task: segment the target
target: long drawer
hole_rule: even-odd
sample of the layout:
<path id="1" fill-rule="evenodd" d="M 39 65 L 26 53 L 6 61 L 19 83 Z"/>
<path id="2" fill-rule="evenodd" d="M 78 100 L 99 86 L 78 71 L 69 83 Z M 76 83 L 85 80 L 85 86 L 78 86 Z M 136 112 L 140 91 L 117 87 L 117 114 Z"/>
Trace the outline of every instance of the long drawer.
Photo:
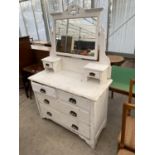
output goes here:
<path id="1" fill-rule="evenodd" d="M 45 94 L 53 97 L 56 97 L 56 89 L 51 87 L 46 86 L 38 83 L 32 82 L 32 85 L 33 91 L 37 92 L 41 94 Z"/>
<path id="2" fill-rule="evenodd" d="M 42 117 L 47 118 L 54 121 L 68 129 L 77 134 L 79 134 L 87 138 L 90 138 L 90 127 L 87 125 L 83 123 L 71 118 L 64 114 L 59 112 L 58 111 L 51 108 L 48 108 L 42 104 L 40 104 L 41 109 L 41 113 Z"/>
<path id="3" fill-rule="evenodd" d="M 86 111 L 76 106 L 66 103 L 64 103 L 66 102 L 58 99 L 57 101 L 56 99 L 46 95 L 42 95 L 38 93 L 36 93 L 37 98 L 39 102 L 40 103 L 44 105 L 49 108 L 54 108 L 59 111 L 65 114 L 74 119 L 78 119 L 80 121 L 85 123 L 89 125 L 90 121 L 90 117 L 89 112 Z"/>
<path id="4" fill-rule="evenodd" d="M 58 98 L 62 100 L 62 101 L 66 101 L 65 102 L 79 107 L 89 112 L 90 110 L 91 105 L 91 101 L 82 97 L 69 93 L 61 90 L 58 90 L 57 92 Z"/>

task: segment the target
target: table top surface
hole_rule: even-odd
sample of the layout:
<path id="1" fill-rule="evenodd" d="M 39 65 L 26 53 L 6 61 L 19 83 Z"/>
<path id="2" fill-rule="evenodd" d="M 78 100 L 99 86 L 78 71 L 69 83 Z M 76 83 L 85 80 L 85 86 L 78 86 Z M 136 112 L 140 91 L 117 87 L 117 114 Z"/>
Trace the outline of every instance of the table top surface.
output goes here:
<path id="1" fill-rule="evenodd" d="M 97 71 L 105 71 L 108 67 L 108 65 L 104 65 L 99 63 L 89 63 L 83 67 L 86 69 Z"/>
<path id="2" fill-rule="evenodd" d="M 29 66 L 28 66 L 24 68 L 23 67 L 23 71 L 28 72 L 26 73 L 34 74 L 39 72 L 43 70 L 44 69 L 42 65 L 43 64 L 34 64 Z"/>
<path id="3" fill-rule="evenodd" d="M 112 82 L 112 80 L 111 79 L 106 82 L 107 83 L 102 84 L 95 82 L 97 81 L 92 81 L 86 82 L 85 79 L 82 74 L 77 73 L 65 70 L 60 71 L 55 73 L 46 71 L 45 70 L 29 77 L 30 80 L 52 87 L 65 91 L 70 93 L 75 94 L 94 101 L 97 101 L 98 99 L 102 94 L 109 86 Z"/>
<path id="4" fill-rule="evenodd" d="M 113 55 L 107 55 L 109 58 L 111 63 L 120 63 L 124 61 L 125 60 L 123 56 Z"/>
<path id="5" fill-rule="evenodd" d="M 34 40 L 30 42 L 33 44 L 40 44 L 44 45 L 45 44 L 49 44 L 49 42 L 45 41 Z"/>
<path id="6" fill-rule="evenodd" d="M 51 47 L 46 46 L 42 45 L 31 45 L 31 49 L 34 50 L 48 51 L 50 52 L 51 48 Z"/>

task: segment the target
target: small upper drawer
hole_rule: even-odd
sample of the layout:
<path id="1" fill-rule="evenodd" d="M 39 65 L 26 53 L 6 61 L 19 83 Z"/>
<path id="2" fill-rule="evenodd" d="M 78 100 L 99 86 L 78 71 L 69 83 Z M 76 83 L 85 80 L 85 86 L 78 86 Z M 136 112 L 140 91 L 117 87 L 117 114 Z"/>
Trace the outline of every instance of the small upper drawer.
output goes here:
<path id="1" fill-rule="evenodd" d="M 79 96 L 69 93 L 59 90 L 57 91 L 58 95 L 58 98 L 66 102 L 76 106 L 80 107 L 85 110 L 88 111 L 90 111 L 91 101 Z"/>
<path id="2" fill-rule="evenodd" d="M 92 78 L 100 79 L 100 72 L 89 70 L 87 70 L 86 73 L 87 75 L 85 76 Z"/>
<path id="3" fill-rule="evenodd" d="M 53 69 L 53 63 L 47 62 L 43 62 L 43 65 L 45 69 L 51 69 L 49 68 Z"/>
<path id="4" fill-rule="evenodd" d="M 44 94 L 54 97 L 56 97 L 56 89 L 54 88 L 49 87 L 38 83 L 32 82 L 32 85 L 33 91 L 38 92 L 42 94 Z"/>
<path id="5" fill-rule="evenodd" d="M 93 80 L 95 79 L 100 82 L 104 83 L 107 82 L 108 76 L 107 69 L 108 71 L 108 66 L 103 64 L 97 63 L 88 63 L 85 67 L 84 65 L 85 73 L 85 79 L 88 81 L 89 80 L 93 81 L 91 80 L 95 81 Z"/>
<path id="6" fill-rule="evenodd" d="M 42 58 L 43 64 L 43 65 L 45 69 L 46 70 L 54 72 L 60 71 L 61 69 L 61 58 L 57 57 L 53 57 L 49 56 L 50 57 L 47 57 L 43 59 Z"/>

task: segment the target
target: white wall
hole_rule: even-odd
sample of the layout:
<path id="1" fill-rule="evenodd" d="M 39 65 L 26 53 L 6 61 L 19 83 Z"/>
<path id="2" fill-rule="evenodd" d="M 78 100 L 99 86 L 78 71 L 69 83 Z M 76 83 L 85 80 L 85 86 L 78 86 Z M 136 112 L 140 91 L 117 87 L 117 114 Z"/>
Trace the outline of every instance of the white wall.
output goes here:
<path id="1" fill-rule="evenodd" d="M 130 54 L 134 54 L 135 44 L 135 0 L 113 0 L 112 16 L 110 26 L 108 44 L 108 51 L 124 53 Z"/>
<path id="2" fill-rule="evenodd" d="M 103 10 L 101 16 L 101 22 L 105 31 L 105 34 L 107 34 L 107 29 L 108 15 L 108 0 L 95 0 L 95 8 L 103 8 Z"/>

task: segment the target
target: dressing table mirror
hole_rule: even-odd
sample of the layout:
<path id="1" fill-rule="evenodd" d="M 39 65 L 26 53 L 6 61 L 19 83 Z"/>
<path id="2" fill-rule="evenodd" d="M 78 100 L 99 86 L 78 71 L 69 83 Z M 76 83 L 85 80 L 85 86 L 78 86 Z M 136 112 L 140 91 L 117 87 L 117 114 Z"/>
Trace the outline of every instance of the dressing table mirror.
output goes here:
<path id="1" fill-rule="evenodd" d="M 102 8 L 94 9 L 84 9 L 72 4 L 63 12 L 51 14 L 53 19 L 52 34 L 52 48 L 50 52 L 50 56 L 42 59 L 44 68 L 45 70 L 38 73 L 30 77 L 31 82 L 35 97 L 38 108 L 41 118 L 48 118 L 78 135 L 88 144 L 94 149 L 98 138 L 102 130 L 106 126 L 108 106 L 108 90 L 111 83 L 111 68 L 109 59 L 105 54 L 105 32 L 100 20 L 101 16 Z"/>
<path id="2" fill-rule="evenodd" d="M 56 50 L 57 54 L 61 55 L 65 55 L 69 56 L 69 54 L 72 54 L 72 56 L 81 58 L 90 59 L 97 59 L 98 54 L 97 49 L 97 43 L 96 45 L 97 39 L 97 17 L 91 17 L 87 18 L 82 18 L 70 19 L 60 20 L 56 20 Z"/>

